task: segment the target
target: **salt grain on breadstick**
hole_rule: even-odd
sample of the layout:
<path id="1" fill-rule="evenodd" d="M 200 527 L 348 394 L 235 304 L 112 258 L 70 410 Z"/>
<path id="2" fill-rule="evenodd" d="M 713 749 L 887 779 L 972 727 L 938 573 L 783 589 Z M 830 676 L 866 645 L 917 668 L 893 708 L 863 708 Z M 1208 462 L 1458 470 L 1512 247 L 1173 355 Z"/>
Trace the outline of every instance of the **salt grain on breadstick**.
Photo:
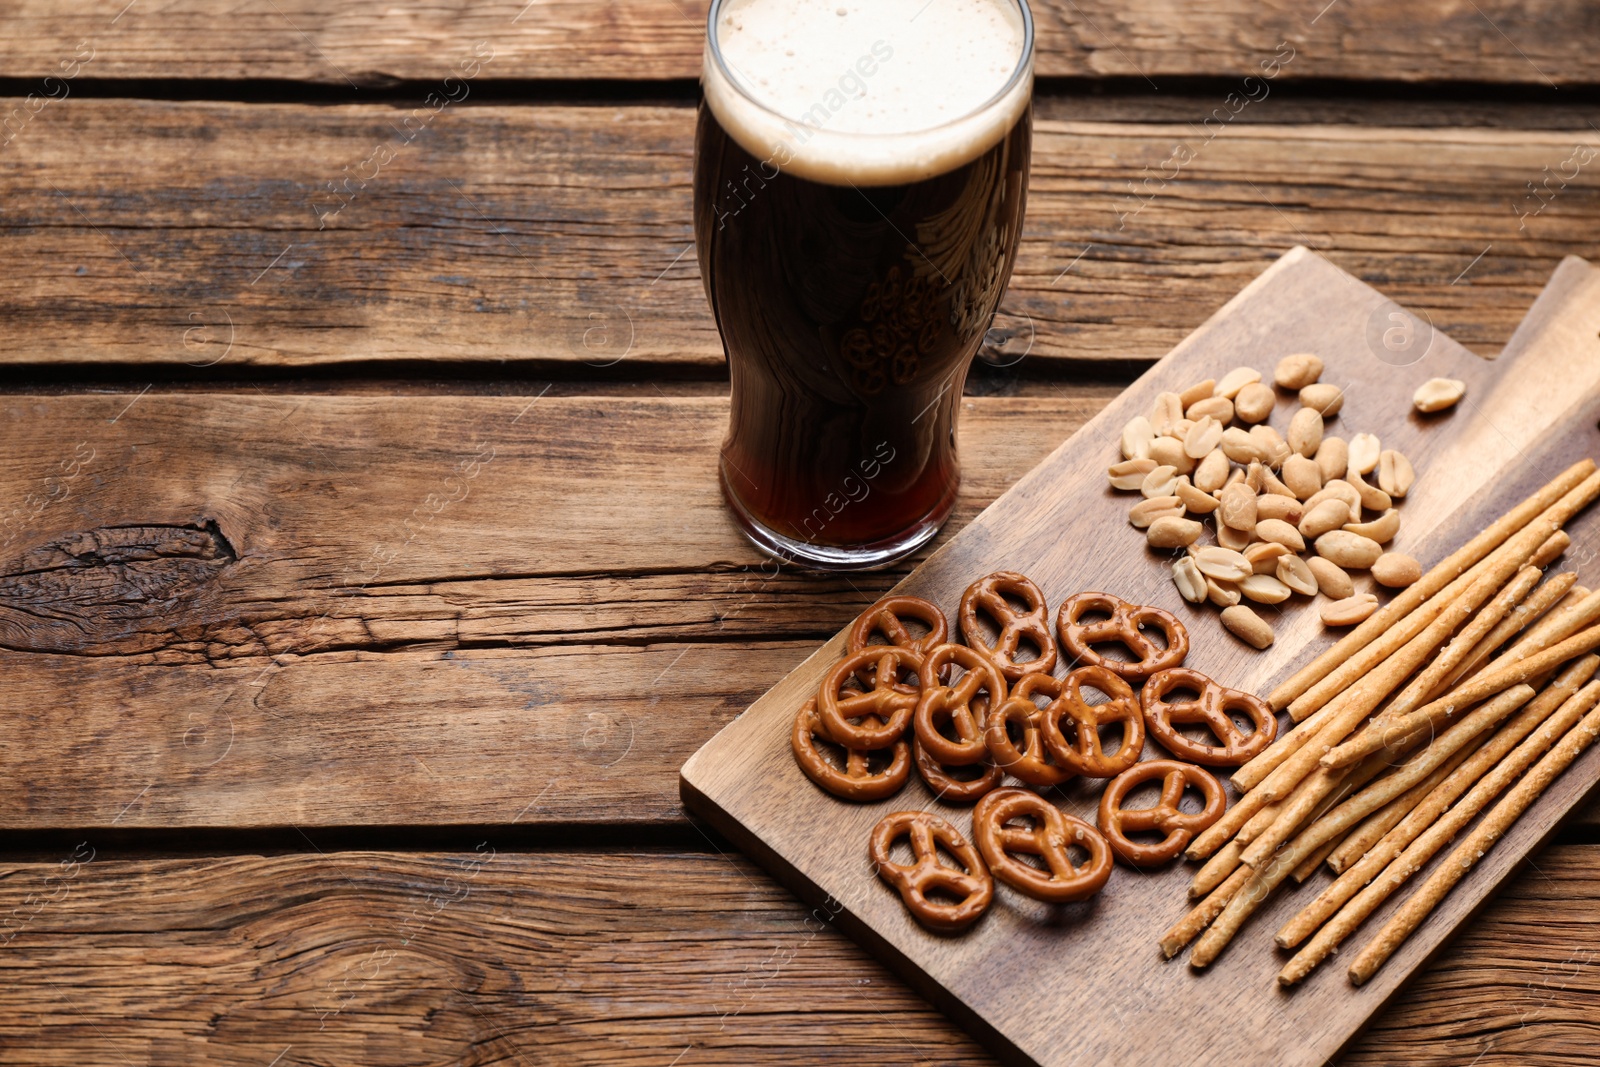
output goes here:
<path id="1" fill-rule="evenodd" d="M 1361 649 L 1385 632 L 1397 621 L 1419 606 L 1549 508 L 1596 471 L 1593 460 L 1585 459 L 1573 465 L 1434 567 L 1417 582 L 1398 595 L 1384 608 L 1370 617 L 1333 646 L 1275 689 L 1268 698 L 1273 709 L 1281 710 Z"/>
<path id="2" fill-rule="evenodd" d="M 1363 985 L 1411 935 L 1438 904 L 1562 772 L 1600 736 L 1600 709 L 1596 709 L 1562 739 L 1485 817 L 1443 864 L 1439 865 L 1356 958 L 1347 972 L 1351 983 Z"/>

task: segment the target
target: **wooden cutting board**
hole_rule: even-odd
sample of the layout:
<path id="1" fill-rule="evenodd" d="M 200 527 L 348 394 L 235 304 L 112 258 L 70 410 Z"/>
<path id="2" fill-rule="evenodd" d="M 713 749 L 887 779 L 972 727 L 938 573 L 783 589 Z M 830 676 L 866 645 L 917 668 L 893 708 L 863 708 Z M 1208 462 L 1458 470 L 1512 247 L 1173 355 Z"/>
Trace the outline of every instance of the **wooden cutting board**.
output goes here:
<path id="1" fill-rule="evenodd" d="M 884 814 L 901 809 L 935 809 L 970 837 L 970 808 L 937 804 L 917 779 L 891 800 L 861 806 L 838 801 L 805 780 L 794 763 L 788 740 L 793 716 L 846 645 L 841 632 L 703 747 L 681 770 L 683 802 L 818 909 L 819 922 L 829 916 L 1006 1061 L 1027 1064 L 1321 1064 L 1339 1051 L 1398 988 L 1547 836 L 1600 778 L 1600 747 L 1591 750 L 1550 789 L 1370 983 L 1353 988 L 1335 958 L 1292 993 L 1279 990 L 1274 977 L 1285 959 L 1270 937 L 1329 880 L 1326 870 L 1263 907 L 1216 964 L 1202 972 L 1160 957 L 1157 937 L 1187 911 L 1192 864 L 1143 873 L 1119 866 L 1098 898 L 1079 905 L 1043 906 L 998 885 L 990 912 L 962 937 L 932 935 L 911 921 L 897 894 L 874 875 L 867 856 L 868 831 Z M 1051 608 L 1077 590 L 1101 590 L 1175 611 L 1191 630 L 1190 665 L 1232 686 L 1262 693 L 1331 642 L 1305 597 L 1281 606 L 1274 647 L 1257 653 L 1223 631 L 1214 608 L 1185 604 L 1171 582 L 1169 560 L 1149 550 L 1125 517 L 1136 495 L 1111 492 L 1104 476 L 1127 420 L 1149 411 L 1156 396 L 1245 364 L 1269 373 L 1288 352 L 1316 351 L 1328 365 L 1322 380 L 1344 385 L 1348 400 L 1328 433 L 1373 432 L 1414 460 L 1419 482 L 1402 506 L 1403 529 L 1394 546 L 1430 565 L 1579 456 L 1600 456 L 1600 273 L 1578 259 L 1566 260 L 1500 359 L 1481 359 L 1312 252 L 1291 250 L 907 578 L 899 588 L 939 603 L 951 618 L 968 583 L 996 569 L 1022 571 L 1041 585 Z M 1593 507 L 1570 528 L 1575 544 L 1559 567 L 1577 566 L 1586 585 L 1600 585 L 1600 521 Z M 1415 386 L 1435 375 L 1465 380 L 1467 399 L 1451 414 L 1423 418 L 1410 409 Z M 1092 823 L 1100 784 L 1066 786 L 1056 802 Z M 1408 893 L 1401 893 L 1380 910 L 1346 947 L 1358 950 Z M 1281 398 L 1271 423 L 1283 429 L 1296 404 Z"/>

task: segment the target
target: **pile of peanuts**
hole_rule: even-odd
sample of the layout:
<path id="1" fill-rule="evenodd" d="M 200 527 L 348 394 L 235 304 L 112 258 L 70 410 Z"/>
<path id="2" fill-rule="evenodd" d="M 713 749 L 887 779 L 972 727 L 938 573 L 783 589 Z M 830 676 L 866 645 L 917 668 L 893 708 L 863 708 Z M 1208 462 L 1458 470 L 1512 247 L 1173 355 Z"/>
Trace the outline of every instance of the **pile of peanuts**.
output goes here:
<path id="1" fill-rule="evenodd" d="M 1275 639 L 1271 626 L 1242 601 L 1276 605 L 1295 595 L 1326 597 L 1319 612 L 1326 626 L 1354 625 L 1371 615 L 1379 604 L 1373 592 L 1357 592 L 1351 571 L 1368 571 L 1378 584 L 1395 589 L 1419 579 L 1420 565 L 1410 556 L 1384 550 L 1399 531 L 1400 517 L 1392 503 L 1406 495 L 1416 479 L 1412 464 L 1399 451 L 1383 449 L 1377 435 L 1359 432 L 1348 440 L 1324 433 L 1326 422 L 1340 414 L 1345 398 L 1340 386 L 1319 382 L 1324 362 L 1313 354 L 1293 354 L 1281 359 L 1272 378 L 1278 390 L 1298 394 L 1299 405 L 1282 435 L 1268 423 L 1278 395 L 1257 370 L 1243 366 L 1179 392 L 1161 392 L 1150 415 L 1132 418 L 1121 433 L 1122 460 L 1108 469 L 1111 486 L 1143 495 L 1130 512 L 1131 525 L 1144 530 L 1151 548 L 1181 552 L 1172 568 L 1174 582 L 1186 601 L 1221 606 L 1223 624 L 1231 633 L 1260 650 Z"/>

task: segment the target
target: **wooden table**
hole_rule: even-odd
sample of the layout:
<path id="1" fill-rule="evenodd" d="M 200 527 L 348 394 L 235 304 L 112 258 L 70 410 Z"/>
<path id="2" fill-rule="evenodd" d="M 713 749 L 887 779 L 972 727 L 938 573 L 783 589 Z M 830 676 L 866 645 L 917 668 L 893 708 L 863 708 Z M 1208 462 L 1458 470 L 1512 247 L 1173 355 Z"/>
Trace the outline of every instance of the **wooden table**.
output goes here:
<path id="1" fill-rule="evenodd" d="M 736 533 L 715 492 L 714 459 L 727 411 L 725 370 L 692 255 L 689 181 L 703 2 L 675 0 L 179 4 L 0 1 L 0 324 L 0 785 L 0 1064 L 990 1063 L 979 1047 L 720 840 L 682 817 L 676 769 L 704 740 L 905 572 L 824 578 L 766 564 Z M 1012 336 L 969 380 L 961 430 L 966 478 L 952 533 L 1286 248 L 1304 242 L 1492 357 L 1563 255 L 1599 253 L 1595 111 L 1597 23 L 1582 2 L 1037 0 L 1040 81 L 1029 224 L 999 325 Z M 1592 807 L 1390 1008 L 1343 1061 L 1352 1064 L 1570 1064 L 1600 1059 L 1593 1007 L 1600 984 L 1600 807 Z"/>

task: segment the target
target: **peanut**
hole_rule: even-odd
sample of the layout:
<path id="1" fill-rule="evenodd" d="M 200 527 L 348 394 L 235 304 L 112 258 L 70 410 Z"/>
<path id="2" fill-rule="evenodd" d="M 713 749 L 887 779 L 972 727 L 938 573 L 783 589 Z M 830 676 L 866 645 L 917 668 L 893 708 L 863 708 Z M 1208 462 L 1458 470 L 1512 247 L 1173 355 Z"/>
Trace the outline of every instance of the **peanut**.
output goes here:
<path id="1" fill-rule="evenodd" d="M 1210 454 L 1220 443 L 1224 428 L 1222 424 L 1210 416 L 1203 416 L 1195 422 L 1184 438 L 1184 450 L 1191 459 L 1200 460 Z"/>
<path id="2" fill-rule="evenodd" d="M 1155 439 L 1150 447 L 1149 456 L 1161 465 L 1172 466 L 1180 473 L 1190 473 L 1194 468 L 1195 460 L 1187 454 L 1183 442 L 1176 438 L 1168 436 L 1162 436 Z"/>
<path id="3" fill-rule="evenodd" d="M 1408 459 L 1401 453 L 1392 449 L 1381 451 L 1378 475 L 1378 485 L 1386 493 L 1395 498 L 1404 498 L 1415 481 L 1415 471 Z"/>
<path id="4" fill-rule="evenodd" d="M 1302 520 L 1304 513 L 1304 505 L 1292 498 L 1273 494 L 1258 497 L 1257 504 L 1257 516 L 1258 522 L 1263 519 L 1278 519 L 1297 526 Z"/>
<path id="5" fill-rule="evenodd" d="M 1270 387 L 1258 381 L 1244 386 L 1233 400 L 1236 416 L 1242 421 L 1249 423 L 1259 423 L 1270 417 L 1276 400 L 1275 395 Z"/>
<path id="6" fill-rule="evenodd" d="M 1260 476 L 1260 489 L 1263 494 L 1279 496 L 1289 499 L 1298 499 L 1292 490 L 1269 468 L 1263 467 Z"/>
<path id="7" fill-rule="evenodd" d="M 1298 525 L 1298 531 L 1303 537 L 1314 539 L 1324 534 L 1343 527 L 1348 524 L 1350 516 L 1349 506 L 1342 500 L 1327 498 L 1309 507 Z"/>
<path id="8" fill-rule="evenodd" d="M 1246 484 L 1246 471 L 1242 468 L 1236 467 L 1231 469 L 1222 488 L 1223 489 L 1235 484 Z M 1218 490 L 1216 494 L 1220 497 L 1221 490 Z"/>
<path id="9" fill-rule="evenodd" d="M 1349 442 L 1348 471 L 1364 475 L 1374 470 L 1378 465 L 1381 453 L 1381 444 L 1376 435 L 1369 433 L 1358 433 Z"/>
<path id="10" fill-rule="evenodd" d="M 1303 406 L 1292 416 L 1287 433 L 1287 441 L 1291 450 L 1303 457 L 1310 458 L 1316 455 L 1324 437 L 1324 420 L 1322 414 L 1315 409 Z"/>
<path id="11" fill-rule="evenodd" d="M 1393 588 L 1402 588 L 1413 584 L 1421 578 L 1421 568 L 1417 559 L 1402 553 L 1386 552 L 1372 564 L 1371 571 L 1373 578 L 1380 584 Z"/>
<path id="12" fill-rule="evenodd" d="M 1197 541 L 1203 532 L 1203 527 L 1199 522 L 1185 518 L 1173 516 L 1162 516 L 1152 521 L 1147 531 L 1147 541 L 1152 548 L 1165 549 L 1182 548 Z"/>
<path id="13" fill-rule="evenodd" d="M 1256 522 L 1255 534 L 1261 540 L 1280 544 L 1292 552 L 1299 552 L 1305 549 L 1305 540 L 1294 526 L 1282 520 L 1268 519 Z"/>
<path id="14" fill-rule="evenodd" d="M 1252 574 L 1253 570 L 1248 560 L 1239 552 L 1216 546 L 1207 546 L 1199 551 L 1194 558 L 1199 569 L 1206 577 L 1221 581 L 1238 582 Z"/>
<path id="15" fill-rule="evenodd" d="M 1361 500 L 1358 491 L 1349 483 L 1341 478 L 1328 481 L 1321 490 L 1306 502 L 1308 509 L 1313 508 L 1325 499 L 1337 499 L 1346 503 L 1350 513 L 1349 522 L 1360 522 Z"/>
<path id="16" fill-rule="evenodd" d="M 1217 498 L 1193 485 L 1181 481 L 1176 485 L 1174 493 L 1180 500 L 1188 512 L 1201 515 L 1208 514 L 1217 509 L 1219 505 Z"/>
<path id="17" fill-rule="evenodd" d="M 1383 554 L 1382 546 L 1374 540 L 1343 530 L 1334 530 L 1317 537 L 1314 542 L 1317 553 L 1343 568 L 1360 570 L 1370 568 Z"/>
<path id="18" fill-rule="evenodd" d="M 1274 635 L 1272 628 L 1249 607 L 1242 605 L 1235 605 L 1222 610 L 1221 620 L 1225 628 L 1245 642 L 1258 649 L 1265 649 L 1273 643 Z"/>
<path id="19" fill-rule="evenodd" d="M 1333 384 L 1319 382 L 1301 388 L 1298 399 L 1302 405 L 1317 410 L 1325 419 L 1334 417 L 1341 411 L 1344 398 L 1343 389 Z"/>
<path id="20" fill-rule="evenodd" d="M 1180 499 L 1175 496 L 1159 496 L 1141 501 L 1130 510 L 1129 519 L 1130 524 L 1137 528 L 1147 528 L 1160 518 L 1169 517 L 1182 518 L 1185 512 Z"/>
<path id="21" fill-rule="evenodd" d="M 1256 441 L 1265 454 L 1262 460 L 1266 465 L 1274 469 L 1279 468 L 1292 452 L 1287 443 L 1275 428 L 1265 425 L 1255 425 L 1249 432 L 1252 439 Z"/>
<path id="22" fill-rule="evenodd" d="M 1186 440 L 1188 434 L 1194 425 L 1194 421 L 1186 417 L 1181 417 L 1173 423 L 1171 431 L 1166 435 L 1182 441 Z"/>
<path id="23" fill-rule="evenodd" d="M 1178 471 L 1170 465 L 1159 465 L 1148 472 L 1140 486 L 1140 492 L 1147 499 L 1172 496 Z"/>
<path id="24" fill-rule="evenodd" d="M 1158 436 L 1170 434 L 1176 421 L 1183 417 L 1183 405 L 1177 394 L 1170 392 L 1160 392 L 1155 400 L 1149 420 L 1154 433 Z"/>
<path id="25" fill-rule="evenodd" d="M 1243 597 L 1235 583 L 1207 578 L 1207 598 L 1213 604 L 1222 608 L 1227 608 L 1239 603 Z"/>
<path id="26" fill-rule="evenodd" d="M 1186 555 L 1175 562 L 1172 569 L 1174 582 L 1184 600 L 1198 604 L 1206 601 L 1207 591 L 1205 580 L 1191 556 Z"/>
<path id="27" fill-rule="evenodd" d="M 1225 488 L 1221 493 L 1219 516 L 1223 524 L 1241 532 L 1250 533 L 1254 531 L 1256 524 L 1256 496 L 1247 485 L 1237 484 Z"/>
<path id="28" fill-rule="evenodd" d="M 1223 548 L 1241 552 L 1255 540 L 1253 532 L 1245 532 L 1223 525 L 1217 528 L 1217 542 Z"/>
<path id="29" fill-rule="evenodd" d="M 1209 415 L 1225 427 L 1232 422 L 1234 415 L 1234 406 L 1231 400 L 1221 397 L 1210 397 L 1190 405 L 1185 412 L 1186 417 L 1194 421 Z"/>
<path id="30" fill-rule="evenodd" d="M 1155 435 L 1149 420 L 1143 416 L 1136 416 L 1127 423 L 1123 430 L 1121 440 L 1121 451 L 1124 459 L 1133 459 L 1148 458 L 1150 447 Z"/>
<path id="31" fill-rule="evenodd" d="M 1291 553 L 1284 545 L 1273 542 L 1257 542 L 1243 550 L 1243 555 L 1251 562 L 1253 574 L 1271 574 L 1275 573 L 1279 559 Z"/>
<path id="32" fill-rule="evenodd" d="M 1112 488 L 1122 490 L 1138 490 L 1146 475 L 1157 466 L 1153 459 L 1144 458 L 1124 460 L 1114 464 L 1107 470 Z"/>
<path id="33" fill-rule="evenodd" d="M 1354 582 L 1348 574 L 1334 563 L 1319 556 L 1314 556 L 1304 561 L 1315 578 L 1318 591 L 1332 599 L 1343 599 L 1354 595 Z"/>
<path id="34" fill-rule="evenodd" d="M 1253 460 L 1266 460 L 1267 454 L 1249 432 L 1239 427 L 1229 427 L 1223 433 L 1219 447 L 1228 459 L 1238 463 L 1247 463 Z M 1148 445 L 1145 452 L 1148 454 Z"/>
<path id="35" fill-rule="evenodd" d="M 1284 357 L 1277 365 L 1274 376 L 1274 380 L 1277 386 L 1286 390 L 1297 391 L 1316 382 L 1324 368 L 1324 363 L 1318 356 L 1308 353 L 1299 353 Z"/>
<path id="36" fill-rule="evenodd" d="M 1288 599 L 1291 594 L 1291 589 L 1274 575 L 1266 574 L 1252 574 L 1239 583 L 1240 592 L 1245 598 L 1259 603 L 1278 604 Z"/>
<path id="37" fill-rule="evenodd" d="M 1434 413 L 1451 408 L 1465 396 L 1466 386 L 1463 381 L 1441 378 L 1433 378 L 1419 386 L 1413 397 L 1414 406 L 1419 412 Z"/>
<path id="38" fill-rule="evenodd" d="M 1260 382 L 1262 377 L 1259 371 L 1248 367 L 1238 367 L 1228 372 L 1217 383 L 1214 389 L 1214 395 L 1230 399 L 1234 399 L 1243 388 L 1250 384 Z"/>
<path id="39" fill-rule="evenodd" d="M 1278 560 L 1275 572 L 1277 578 L 1294 593 L 1308 596 L 1315 595 L 1319 590 L 1319 583 L 1307 561 L 1296 555 L 1288 554 Z"/>
<path id="40" fill-rule="evenodd" d="M 1320 617 L 1326 626 L 1347 626 L 1362 622 L 1376 611 L 1378 604 L 1376 596 L 1371 593 L 1361 593 L 1323 604 L 1320 610 Z"/>
<path id="41" fill-rule="evenodd" d="M 1193 474 L 1193 482 L 1196 488 L 1208 493 L 1221 489 L 1227 480 L 1230 469 L 1228 457 L 1219 449 L 1214 450 L 1201 460 Z"/>
<path id="42" fill-rule="evenodd" d="M 1178 395 L 1185 410 L 1197 403 L 1212 398 L 1215 385 L 1215 379 L 1207 379 L 1181 391 Z"/>
<path id="43" fill-rule="evenodd" d="M 1284 462 L 1282 481 L 1298 499 L 1305 500 L 1321 489 L 1323 480 L 1321 469 L 1315 461 L 1297 453 Z"/>
<path id="44" fill-rule="evenodd" d="M 1343 529 L 1371 539 L 1381 544 L 1386 544 L 1396 536 L 1400 527 L 1400 516 L 1397 510 L 1390 508 L 1377 518 L 1368 522 L 1344 524 Z"/>
<path id="45" fill-rule="evenodd" d="M 1356 490 L 1361 504 L 1366 509 L 1380 512 L 1389 509 L 1392 504 L 1390 497 L 1380 489 L 1366 482 L 1361 475 L 1352 470 L 1347 475 L 1347 479 Z"/>
<path id="46" fill-rule="evenodd" d="M 1348 469 L 1348 445 L 1342 438 L 1335 436 L 1325 436 L 1315 456 L 1324 484 L 1336 478 L 1342 478 Z"/>

